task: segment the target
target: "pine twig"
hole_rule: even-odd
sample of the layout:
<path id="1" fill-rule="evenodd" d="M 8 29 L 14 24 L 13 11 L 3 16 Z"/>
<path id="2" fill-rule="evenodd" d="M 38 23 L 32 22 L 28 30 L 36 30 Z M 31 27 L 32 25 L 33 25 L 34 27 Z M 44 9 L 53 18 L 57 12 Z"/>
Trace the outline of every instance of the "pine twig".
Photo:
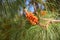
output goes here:
<path id="1" fill-rule="evenodd" d="M 41 23 L 37 23 L 40 24 L 38 25 L 45 29 L 47 29 L 50 24 L 51 24 L 51 21 L 49 21 L 45 24 L 47 25 Z"/>
<path id="2" fill-rule="evenodd" d="M 51 19 L 45 18 L 39 18 L 42 20 L 49 21 L 50 20 L 52 22 L 60 22 L 60 20 Z"/>

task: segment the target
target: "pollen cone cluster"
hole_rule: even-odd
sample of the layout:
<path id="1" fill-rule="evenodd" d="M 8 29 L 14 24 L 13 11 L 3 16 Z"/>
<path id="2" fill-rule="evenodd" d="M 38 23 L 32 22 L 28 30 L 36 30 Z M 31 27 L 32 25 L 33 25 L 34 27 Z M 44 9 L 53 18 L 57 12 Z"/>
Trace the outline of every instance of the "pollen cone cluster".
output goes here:
<path id="1" fill-rule="evenodd" d="M 38 22 L 38 18 L 35 16 L 34 15 L 32 12 L 26 12 L 26 17 L 29 22 L 33 25 L 36 25 Z"/>
<path id="2" fill-rule="evenodd" d="M 47 12 L 46 11 L 42 11 L 40 12 L 42 16 L 45 16 Z"/>

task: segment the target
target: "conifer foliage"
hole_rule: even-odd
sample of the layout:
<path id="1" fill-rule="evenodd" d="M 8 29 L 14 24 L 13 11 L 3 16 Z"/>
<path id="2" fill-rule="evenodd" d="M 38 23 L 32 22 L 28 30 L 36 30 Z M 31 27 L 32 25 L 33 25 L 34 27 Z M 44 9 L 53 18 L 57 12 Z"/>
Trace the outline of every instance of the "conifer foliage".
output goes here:
<path id="1" fill-rule="evenodd" d="M 25 3 L 27 0 L 0 0 L 0 40 L 60 40 L 60 20 L 58 20 L 59 18 L 58 14 L 59 16 L 59 5 L 60 3 L 58 1 L 60 0 L 52 0 L 50 1 L 46 0 L 45 4 L 42 0 L 30 0 L 29 4 L 28 3 L 28 7 L 30 5 L 33 5 L 34 9 L 34 12 L 30 12 L 28 8 L 27 12 L 25 9 L 25 14 L 23 14 L 24 12 L 24 7 L 27 7 Z M 44 10 L 41 9 L 42 5 L 44 5 Z M 44 26 L 42 26 L 37 23 L 40 23 Z M 53 9 L 52 7 L 53 5 Z M 22 9 L 22 13 L 21 11 Z"/>

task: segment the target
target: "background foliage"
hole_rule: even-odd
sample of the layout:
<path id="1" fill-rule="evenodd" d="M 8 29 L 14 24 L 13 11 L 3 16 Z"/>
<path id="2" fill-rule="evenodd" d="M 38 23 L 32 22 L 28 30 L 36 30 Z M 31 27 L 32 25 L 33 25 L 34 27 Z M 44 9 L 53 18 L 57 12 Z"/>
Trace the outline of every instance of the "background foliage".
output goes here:
<path id="1" fill-rule="evenodd" d="M 0 0 L 0 40 L 60 40 L 60 23 L 53 23 L 49 25 L 48 29 L 46 30 L 41 28 L 41 26 L 38 25 L 35 25 L 33 26 L 33 25 L 31 25 L 26 19 L 25 15 L 23 13 L 25 12 L 23 11 L 23 7 L 26 7 L 26 4 L 25 4 L 26 0 Z M 60 18 L 60 14 L 59 14 L 60 10 L 59 7 L 60 7 L 60 3 L 59 3 L 60 1 L 59 0 L 47 0 L 45 3 L 42 0 L 31 0 L 28 6 L 31 4 L 32 5 L 34 6 L 34 13 L 38 12 L 38 15 L 37 14 L 35 14 L 36 16 L 42 17 L 42 18 L 53 18 L 53 19 L 59 19 Z M 45 16 L 42 16 L 40 15 L 40 12 L 42 9 L 39 5 L 37 5 L 39 3 L 45 6 L 45 7 L 43 11 L 47 11 L 47 14 Z M 45 23 L 45 21 L 42 21 L 40 20 L 40 22 Z M 22 14 L 21 14 L 21 10 L 22 10 Z M 34 3 L 36 3 L 34 4 Z M 21 9 L 22 8 L 22 9 Z M 22 14 L 23 14 L 23 15 Z"/>

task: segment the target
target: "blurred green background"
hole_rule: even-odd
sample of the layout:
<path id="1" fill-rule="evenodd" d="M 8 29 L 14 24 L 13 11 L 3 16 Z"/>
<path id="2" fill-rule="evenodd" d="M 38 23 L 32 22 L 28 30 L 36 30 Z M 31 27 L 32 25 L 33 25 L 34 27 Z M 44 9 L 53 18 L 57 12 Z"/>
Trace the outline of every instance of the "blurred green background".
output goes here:
<path id="1" fill-rule="evenodd" d="M 48 18 L 46 19 L 51 18 L 56 20 L 60 20 L 60 0 L 0 0 L 0 40 L 60 40 L 60 23 L 51 23 L 48 28 L 47 30 L 46 30 L 42 28 L 38 25 L 34 25 L 34 26 L 29 23 L 26 19 L 24 11 L 23 12 L 24 7 L 27 7 L 25 8 L 29 10 L 28 11 L 32 12 L 37 16 L 39 17 L 38 18 L 42 17 L 43 18 Z M 40 15 L 40 11 L 42 10 L 43 11 L 47 11 L 46 15 L 44 16 Z M 39 22 L 44 24 L 46 22 L 43 20 L 39 19 L 40 21 Z M 36 12 L 38 12 L 38 16 L 36 13 Z"/>

